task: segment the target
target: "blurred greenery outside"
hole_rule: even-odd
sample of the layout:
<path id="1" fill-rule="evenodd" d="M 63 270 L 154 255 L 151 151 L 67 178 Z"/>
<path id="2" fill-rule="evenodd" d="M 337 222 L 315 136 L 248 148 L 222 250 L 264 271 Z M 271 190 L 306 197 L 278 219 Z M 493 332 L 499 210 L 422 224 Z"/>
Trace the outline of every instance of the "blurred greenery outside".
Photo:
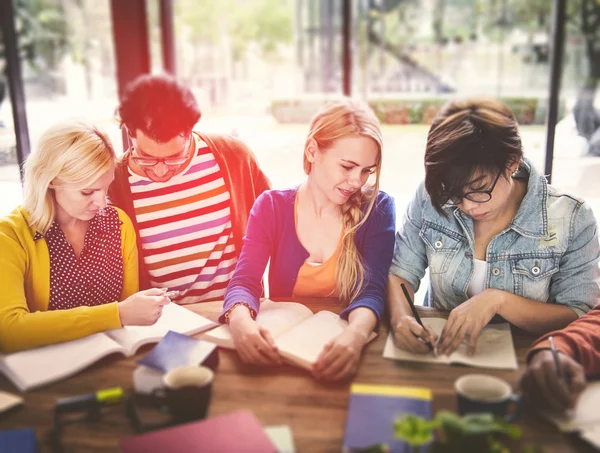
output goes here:
<path id="1" fill-rule="evenodd" d="M 396 197 L 399 212 L 423 177 L 423 156 L 428 126 L 438 109 L 448 99 L 472 95 L 498 96 L 511 106 L 520 122 L 526 155 L 543 169 L 545 143 L 552 13 L 550 0 L 387 0 L 383 2 L 353 0 L 352 94 L 369 102 L 382 120 L 385 143 L 382 187 Z M 304 178 L 300 162 L 308 120 L 325 100 L 341 96 L 341 0 L 174 0 L 177 75 L 195 93 L 203 114 L 198 129 L 236 135 L 251 146 L 276 187 L 299 183 Z M 109 0 L 14 0 L 18 13 L 16 18 L 24 79 L 26 104 L 32 148 L 43 131 L 57 120 L 81 115 L 105 127 L 120 153 L 122 139 L 112 115 L 118 102 L 110 7 Z M 598 160 L 586 154 L 590 137 L 580 136 L 571 113 L 585 86 L 591 95 L 593 109 L 600 66 L 600 0 L 574 0 L 569 1 L 560 105 L 562 124 L 557 130 L 553 182 L 590 200 L 600 199 L 600 184 Z M 4 78 L 0 86 L 0 160 L 0 192 L 0 215 L 20 201 L 19 172 L 10 155 L 15 143 L 10 104 Z M 162 73 L 158 0 L 146 1 L 152 72 Z M 0 42 L 0 74 L 4 73 L 3 47 Z"/>

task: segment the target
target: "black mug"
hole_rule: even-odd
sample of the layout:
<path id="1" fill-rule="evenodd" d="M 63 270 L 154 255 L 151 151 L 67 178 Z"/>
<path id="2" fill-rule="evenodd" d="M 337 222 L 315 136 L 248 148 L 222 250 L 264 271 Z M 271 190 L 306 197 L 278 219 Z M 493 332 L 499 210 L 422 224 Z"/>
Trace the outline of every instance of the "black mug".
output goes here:
<path id="1" fill-rule="evenodd" d="M 461 415 L 472 413 L 490 413 L 507 421 L 511 422 L 515 420 L 520 416 L 521 410 L 521 398 L 513 393 L 511 386 L 505 381 L 501 379 L 490 375 L 478 374 L 467 374 L 456 380 L 454 385 L 458 400 L 458 408 Z M 514 409 L 509 411 L 512 402 Z"/>
<path id="2" fill-rule="evenodd" d="M 168 408 L 174 422 L 179 423 L 184 423 L 205 418 L 211 398 L 212 384 L 214 377 L 214 373 L 210 368 L 202 366 L 188 366 L 176 368 L 163 375 L 162 382 L 163 387 L 153 391 L 153 396 L 162 404 L 164 403 Z"/>

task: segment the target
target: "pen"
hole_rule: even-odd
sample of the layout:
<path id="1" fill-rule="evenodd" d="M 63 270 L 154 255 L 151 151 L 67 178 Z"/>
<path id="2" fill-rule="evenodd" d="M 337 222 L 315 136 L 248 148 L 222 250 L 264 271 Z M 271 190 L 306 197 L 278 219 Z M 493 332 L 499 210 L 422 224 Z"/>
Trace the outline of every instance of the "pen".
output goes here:
<path id="1" fill-rule="evenodd" d="M 562 368 L 559 361 L 558 352 L 555 346 L 555 344 L 552 336 L 549 336 L 548 339 L 553 358 L 554 363 L 556 368 L 557 374 L 560 380 L 562 380 L 566 387 L 568 388 L 567 382 Z"/>
<path id="2" fill-rule="evenodd" d="M 63 413 L 86 410 L 97 408 L 106 405 L 115 404 L 121 401 L 124 397 L 124 393 L 121 387 L 115 387 L 91 393 L 72 396 L 57 400 L 55 410 L 58 413 Z"/>
<path id="3" fill-rule="evenodd" d="M 412 311 L 413 315 L 418 323 L 420 325 L 424 328 L 425 328 L 417 311 L 415 307 L 411 297 L 404 283 L 401 283 L 401 287 L 406 298 Z M 421 339 L 428 348 L 433 352 L 434 348 L 432 344 L 428 341 L 424 340 Z"/>

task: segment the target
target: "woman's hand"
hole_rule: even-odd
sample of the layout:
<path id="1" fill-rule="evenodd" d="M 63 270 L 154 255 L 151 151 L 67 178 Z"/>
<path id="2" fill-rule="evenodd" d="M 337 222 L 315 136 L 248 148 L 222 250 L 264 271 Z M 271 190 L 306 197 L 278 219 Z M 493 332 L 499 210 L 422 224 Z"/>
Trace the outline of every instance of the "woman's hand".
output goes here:
<path id="1" fill-rule="evenodd" d="M 397 321 L 392 320 L 392 332 L 395 343 L 397 347 L 404 350 L 412 353 L 425 354 L 431 352 L 425 342 L 428 342 L 435 347 L 438 337 L 434 330 L 424 322 L 424 328 L 419 324 L 413 316 L 403 316 Z"/>
<path id="2" fill-rule="evenodd" d="M 133 325 L 152 325 L 160 318 L 164 305 L 170 303 L 170 299 L 165 295 L 166 289 L 151 288 L 147 290 L 141 291 L 131 295 L 123 301 L 118 303 L 119 316 L 122 326 Z"/>
<path id="3" fill-rule="evenodd" d="M 487 289 L 461 304 L 452 310 L 444 327 L 440 335 L 440 340 L 437 347 L 438 354 L 444 354 L 448 355 L 455 351 L 464 340 L 468 337 L 468 355 L 472 356 L 475 352 L 478 337 L 481 331 L 498 312 L 501 301 L 502 291 L 491 289 Z"/>
<path id="4" fill-rule="evenodd" d="M 258 324 L 251 316 L 247 308 L 243 306 L 234 308 L 230 315 L 229 324 L 235 347 L 241 359 L 246 363 L 264 365 L 279 365 L 283 363 L 273 339 L 269 332 Z"/>
<path id="5" fill-rule="evenodd" d="M 349 325 L 342 333 L 325 345 L 313 367 L 313 374 L 319 379 L 334 381 L 341 380 L 352 376 L 356 373 L 360 359 L 361 352 L 368 338 L 368 336 Z"/>
<path id="6" fill-rule="evenodd" d="M 550 350 L 541 350 L 534 355 L 521 379 L 521 387 L 525 397 L 535 408 L 548 408 L 562 413 L 567 409 L 574 407 L 578 396 L 586 386 L 586 377 L 583 367 L 577 362 L 565 354 L 558 353 L 559 362 L 564 374 L 566 382 L 560 379 Z"/>

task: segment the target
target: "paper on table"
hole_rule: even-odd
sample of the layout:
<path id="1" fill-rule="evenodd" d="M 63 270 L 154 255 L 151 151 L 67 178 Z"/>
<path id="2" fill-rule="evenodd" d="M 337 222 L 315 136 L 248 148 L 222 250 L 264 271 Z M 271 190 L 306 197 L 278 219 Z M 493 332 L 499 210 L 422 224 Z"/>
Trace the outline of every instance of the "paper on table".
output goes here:
<path id="1" fill-rule="evenodd" d="M 293 440 L 292 432 L 289 426 L 285 425 L 275 425 L 273 426 L 268 426 L 264 427 L 264 430 L 271 441 L 275 446 L 278 453 L 295 453 L 295 448 Z"/>
<path id="2" fill-rule="evenodd" d="M 555 423 L 561 431 L 566 432 L 577 431 L 594 427 L 600 429 L 600 413 L 598 409 L 600 408 L 600 381 L 589 383 L 579 397 L 575 408 L 569 411 L 565 414 L 559 414 L 544 412 L 543 415 L 551 421 Z"/>
<path id="3" fill-rule="evenodd" d="M 598 449 L 600 449 L 600 426 L 595 426 L 592 428 L 587 428 L 581 432 L 581 437 L 589 443 L 594 446 Z"/>
<path id="4" fill-rule="evenodd" d="M 509 323 L 503 323 L 499 324 L 490 324 L 481 331 L 478 341 L 475 354 L 470 358 L 467 353 L 467 347 L 465 343 L 461 344 L 455 352 L 448 356 L 435 356 L 431 353 L 427 354 L 414 354 L 395 347 L 391 333 L 388 336 L 382 357 L 395 360 L 451 364 L 458 363 L 476 367 L 502 369 L 517 369 L 518 366 Z M 423 322 L 430 325 L 439 336 L 447 320 L 443 318 L 423 318 Z"/>
<path id="5" fill-rule="evenodd" d="M 5 391 L 0 391 L 0 413 L 7 411 L 23 403 L 23 398 Z"/>

